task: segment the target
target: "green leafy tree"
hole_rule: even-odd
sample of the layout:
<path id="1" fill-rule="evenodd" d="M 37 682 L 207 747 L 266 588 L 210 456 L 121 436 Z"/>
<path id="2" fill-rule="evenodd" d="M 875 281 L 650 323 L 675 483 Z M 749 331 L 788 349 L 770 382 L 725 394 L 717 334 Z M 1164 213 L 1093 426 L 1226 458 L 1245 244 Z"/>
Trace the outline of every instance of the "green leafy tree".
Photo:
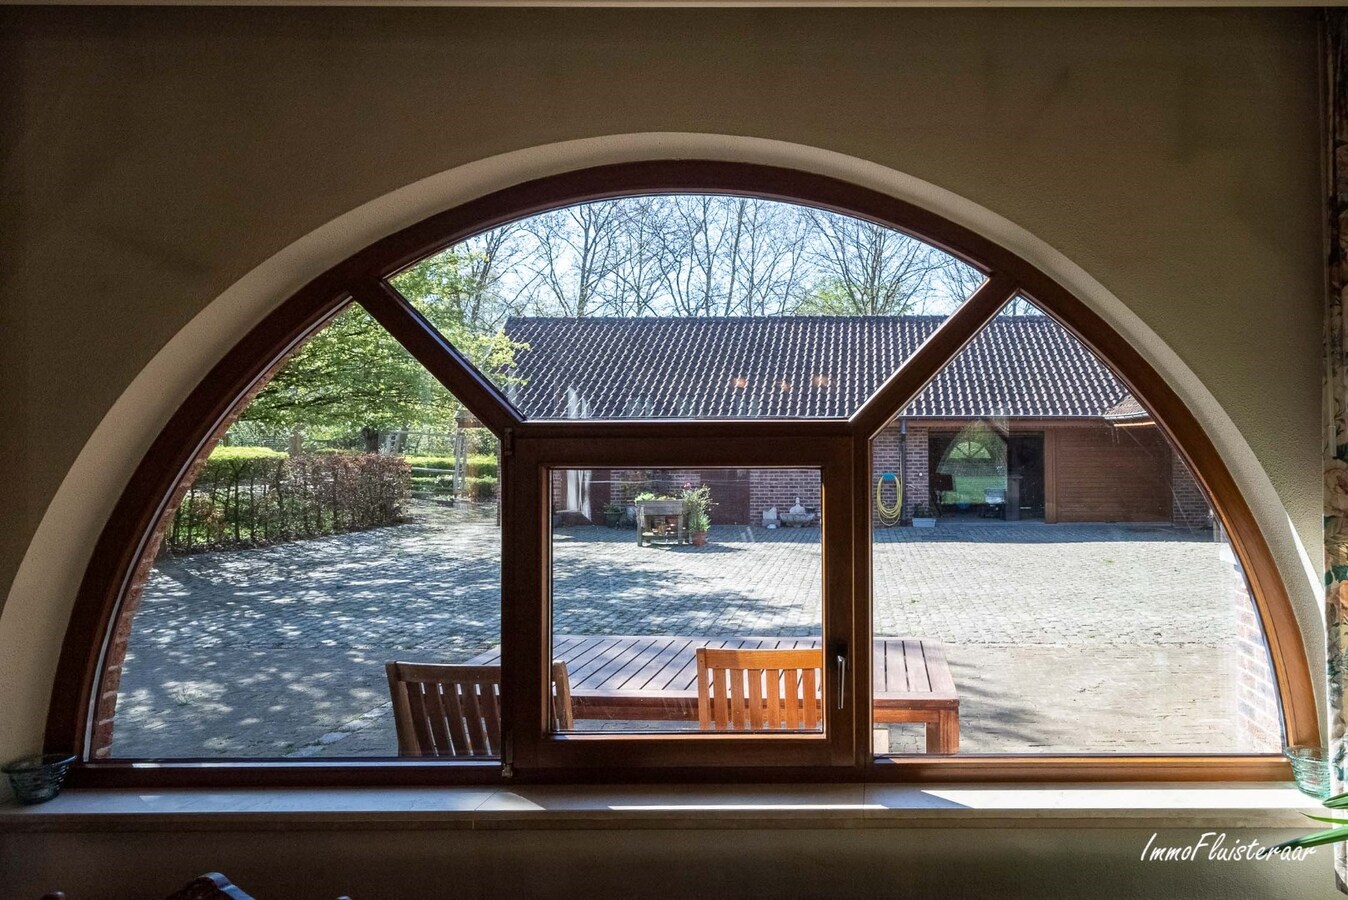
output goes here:
<path id="1" fill-rule="evenodd" d="M 497 264 L 491 257 L 500 244 L 486 242 L 481 248 L 469 250 L 452 249 L 433 256 L 404 271 L 393 280 L 394 286 L 462 353 L 481 371 L 500 386 L 510 382 L 516 352 L 527 349 L 527 344 L 511 341 L 500 328 L 502 305 L 492 292 Z"/>
<path id="2" fill-rule="evenodd" d="M 241 421 L 277 430 L 330 431 L 342 435 L 360 434 L 367 450 L 378 450 L 381 433 L 413 424 L 438 425 L 451 421 L 455 405 L 449 394 L 385 331 L 361 307 L 352 304 L 315 335 L 280 370 L 242 414 Z"/>
<path id="3" fill-rule="evenodd" d="M 312 337 L 291 357 L 241 415 L 242 424 L 269 430 L 326 431 L 342 437 L 359 437 L 368 451 L 378 451 L 383 433 L 413 428 L 450 430 L 461 406 L 456 399 L 358 304 L 352 304 Z M 482 371 L 507 377 L 520 344 L 512 343 L 500 330 L 477 327 L 468 314 L 474 288 L 462 254 L 447 250 L 400 275 L 395 285 L 429 321 Z"/>

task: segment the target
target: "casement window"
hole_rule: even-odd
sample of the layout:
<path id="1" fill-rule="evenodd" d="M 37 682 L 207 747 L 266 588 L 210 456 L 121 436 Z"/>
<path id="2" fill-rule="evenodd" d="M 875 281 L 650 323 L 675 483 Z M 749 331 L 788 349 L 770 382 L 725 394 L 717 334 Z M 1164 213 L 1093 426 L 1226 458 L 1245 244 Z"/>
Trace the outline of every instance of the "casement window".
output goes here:
<path id="1" fill-rule="evenodd" d="M 1241 562 L 1191 469 L 1153 417 L 1103 362 L 1065 328 L 1022 296 L 993 318 L 871 442 L 872 472 L 903 471 L 902 509 L 884 489 L 872 499 L 870 595 L 874 639 L 872 713 L 877 754 L 895 758 L 914 753 L 1053 754 L 1279 753 L 1285 739 L 1277 683 Z M 893 528 L 893 519 L 919 508 L 936 527 Z"/>
<path id="2" fill-rule="evenodd" d="M 1280 746 L 1319 739 L 1306 662 L 1284 589 L 1248 508 L 1196 420 L 1149 366 L 1090 310 L 1027 262 L 933 214 L 840 181 L 752 165 L 675 162 L 616 166 L 534 181 L 446 212 L 371 246 L 303 289 L 248 335 L 185 402 L 148 453 L 96 548 L 64 648 L 48 729 L 49 749 L 72 749 L 85 784 L 581 781 L 637 768 L 679 779 L 1283 778 Z"/>

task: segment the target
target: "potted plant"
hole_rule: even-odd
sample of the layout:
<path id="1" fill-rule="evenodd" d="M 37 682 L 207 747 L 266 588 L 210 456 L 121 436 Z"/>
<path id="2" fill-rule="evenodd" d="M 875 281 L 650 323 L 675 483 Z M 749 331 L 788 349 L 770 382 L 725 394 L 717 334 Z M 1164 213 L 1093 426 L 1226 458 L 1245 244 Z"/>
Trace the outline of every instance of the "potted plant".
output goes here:
<path id="1" fill-rule="evenodd" d="M 621 527 L 626 517 L 626 507 L 622 504 L 610 502 L 604 506 L 604 511 L 607 527 L 614 529 Z"/>
<path id="2" fill-rule="evenodd" d="M 919 504 L 914 506 L 912 522 L 914 527 L 925 528 L 934 528 L 936 524 L 936 516 L 935 511 L 924 504 Z"/>
<path id="3" fill-rule="evenodd" d="M 707 532 L 710 526 L 710 520 L 707 513 L 700 511 L 692 514 L 688 519 L 688 525 L 692 546 L 705 546 L 707 538 Z"/>
<path id="4" fill-rule="evenodd" d="M 709 511 L 712 504 L 709 486 L 701 485 L 695 488 L 690 484 L 685 484 L 681 497 L 684 507 L 685 520 L 690 536 L 691 543 L 695 546 L 705 546 L 706 538 L 711 523 Z"/>

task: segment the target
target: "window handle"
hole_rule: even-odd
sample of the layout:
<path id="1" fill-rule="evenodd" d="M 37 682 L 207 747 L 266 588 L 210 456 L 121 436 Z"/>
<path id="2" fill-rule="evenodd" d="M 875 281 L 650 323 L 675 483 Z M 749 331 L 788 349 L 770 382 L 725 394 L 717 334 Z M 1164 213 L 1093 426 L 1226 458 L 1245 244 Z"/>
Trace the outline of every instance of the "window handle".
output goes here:
<path id="1" fill-rule="evenodd" d="M 838 687 L 838 710 L 845 708 L 846 692 L 847 689 L 846 684 L 847 658 L 844 647 L 841 652 L 836 653 L 836 663 Z"/>

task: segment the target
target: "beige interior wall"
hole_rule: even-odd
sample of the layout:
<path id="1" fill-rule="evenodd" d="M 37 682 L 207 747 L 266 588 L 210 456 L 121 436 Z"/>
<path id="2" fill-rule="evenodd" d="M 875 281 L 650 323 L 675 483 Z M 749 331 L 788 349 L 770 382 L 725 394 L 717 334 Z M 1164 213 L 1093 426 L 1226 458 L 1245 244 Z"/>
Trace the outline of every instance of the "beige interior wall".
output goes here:
<path id="1" fill-rule="evenodd" d="M 879 164 L 954 192 L 1027 230 L 1083 269 L 1162 339 L 1230 417 L 1306 547 L 1319 543 L 1319 317 L 1322 276 L 1315 18 L 1311 11 L 807 10 L 10 10 L 0 11 L 0 379 L 0 511 L 0 587 L 7 589 L 52 498 L 95 428 L 151 358 L 208 303 L 273 254 L 346 212 L 419 179 L 489 156 L 569 139 L 648 132 L 702 132 L 788 141 Z M 100 521 L 154 428 L 123 436 L 127 451 L 107 458 L 102 475 L 70 488 L 88 498 L 86 520 Z M 0 620 L 0 632 L 26 627 L 54 657 L 65 611 L 46 622 Z M 1313 597 L 1302 583 L 1302 616 L 1314 616 Z M 46 684 L 36 684 L 29 702 L 44 703 Z M 160 396 L 156 422 L 172 405 Z"/>
<path id="2" fill-rule="evenodd" d="M 1166 342 L 1231 419 L 1307 547 L 1318 544 L 1320 231 L 1315 29 L 1311 11 L 822 11 L 230 10 L 50 10 L 0 11 L 0 461 L 0 591 L 7 589 L 57 489 L 100 421 L 154 355 L 210 302 L 271 255 L 342 214 L 413 181 L 492 155 L 568 139 L 645 132 L 705 132 L 782 140 L 868 160 L 950 190 L 1023 227 L 1085 270 Z M 851 892 L 899 896 L 917 864 L 924 883 L 944 885 L 952 867 L 984 886 L 1031 866 L 1047 878 L 1041 888 L 1159 896 L 1183 882 L 1186 895 L 1270 896 L 1279 884 L 1304 897 L 1328 882 L 1327 863 L 1277 876 L 1226 869 L 1155 871 L 1127 865 L 1136 834 L 1101 829 L 1083 837 L 1006 832 L 975 861 L 940 854 L 965 842 L 907 834 L 900 843 L 821 833 L 782 856 L 782 836 L 742 838 L 766 858 L 851 860 Z M 3 855 L 41 872 L 97 871 L 134 859 L 123 885 L 169 860 L 230 867 L 281 889 L 299 873 L 331 872 L 329 894 L 370 876 L 358 847 L 403 848 L 419 878 L 439 870 L 447 843 L 361 836 L 354 841 L 150 841 L 130 854 L 124 838 L 5 838 Z M 689 860 L 742 839 L 708 832 L 716 839 L 638 835 L 602 844 L 616 858 L 564 869 L 621 892 L 628 864 L 647 868 L 676 845 Z M 557 852 L 554 838 L 457 846 L 479 876 L 498 884 Z M 67 488 L 86 501 L 86 520 L 100 521 L 154 428 L 122 437 L 100 476 Z M 0 724 L 7 753 L 36 743 L 48 685 L 31 678 L 17 695 L 8 679 Z M 58 597 L 48 615 L 0 616 L 0 631 L 55 657 L 66 613 Z M 173 384 L 153 409 L 159 420 L 183 386 Z M 91 528 L 70 536 L 78 559 Z M 808 868 L 828 885 L 838 869 Z M 1302 617 L 1315 615 L 1303 583 Z"/>
<path id="3" fill-rule="evenodd" d="M 981 828 L 956 834 L 945 828 L 830 828 L 803 824 L 791 829 L 667 830 L 375 830 L 291 828 L 278 833 L 135 831 L 0 835 L 0 885 L 13 889 L 7 896 L 29 899 L 60 886 L 74 900 L 119 900 L 163 896 L 201 872 L 222 868 L 236 884 L 261 899 L 326 900 L 347 894 L 362 900 L 405 900 L 409 898 L 698 898 L 999 898 L 1003 900 L 1059 898 L 1124 898 L 1258 900 L 1342 897 L 1333 889 L 1332 851 L 1323 848 L 1305 860 L 1220 862 L 1203 858 L 1221 833 L 1227 849 L 1256 839 L 1267 848 L 1290 833 L 1218 826 L 1163 828 Z M 1141 863 L 1144 847 L 1187 847 L 1211 833 L 1198 860 Z"/>

